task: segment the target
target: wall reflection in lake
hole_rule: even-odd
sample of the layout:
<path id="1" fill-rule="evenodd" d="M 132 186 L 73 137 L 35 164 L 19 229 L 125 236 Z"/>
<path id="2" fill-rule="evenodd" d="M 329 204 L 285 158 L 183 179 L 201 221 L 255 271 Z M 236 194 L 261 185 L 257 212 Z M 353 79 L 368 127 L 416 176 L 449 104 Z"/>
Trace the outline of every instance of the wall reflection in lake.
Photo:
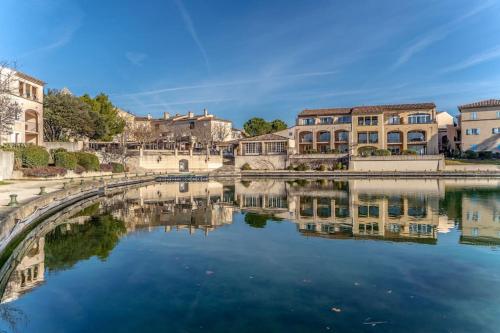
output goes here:
<path id="1" fill-rule="evenodd" d="M 206 235 L 219 228 L 232 224 L 235 212 L 245 214 L 244 220 L 250 227 L 263 228 L 274 221 L 289 221 L 296 224 L 298 232 L 307 237 L 319 237 L 332 239 L 375 240 L 437 244 L 438 234 L 457 229 L 461 231 L 460 244 L 487 245 L 500 245 L 500 193 L 497 180 L 351 180 L 347 181 L 313 180 L 282 181 L 278 180 L 258 181 L 246 181 L 232 182 L 183 183 L 159 183 L 129 190 L 114 196 L 96 199 L 77 210 L 55 218 L 39 227 L 33 235 L 24 241 L 6 264 L 9 268 L 1 279 L 2 303 L 11 301 L 44 282 L 45 272 L 69 269 L 79 261 L 93 257 L 105 260 L 124 234 L 162 228 L 166 232 L 180 231 L 191 234 L 200 232 Z"/>

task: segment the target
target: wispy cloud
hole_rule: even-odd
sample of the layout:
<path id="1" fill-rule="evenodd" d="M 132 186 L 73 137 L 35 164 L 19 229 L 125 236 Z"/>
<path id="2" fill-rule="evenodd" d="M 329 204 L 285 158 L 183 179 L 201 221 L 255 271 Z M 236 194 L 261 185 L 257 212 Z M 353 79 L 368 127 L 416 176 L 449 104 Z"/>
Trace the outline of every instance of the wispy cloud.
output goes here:
<path id="1" fill-rule="evenodd" d="M 259 83 L 263 82 L 278 81 L 295 78 L 299 79 L 304 78 L 320 76 L 326 76 L 335 75 L 339 71 L 320 71 L 318 72 L 309 72 L 276 76 L 270 77 L 243 80 L 239 80 L 223 82 L 218 82 L 203 84 L 189 85 L 185 86 L 169 87 L 147 91 L 136 92 L 123 94 L 112 94 L 112 96 L 119 97 L 145 96 L 152 95 L 158 95 L 164 93 L 176 91 L 188 90 L 234 86 L 238 86 L 242 85 Z"/>
<path id="2" fill-rule="evenodd" d="M 75 24 L 65 29 L 59 37 L 51 42 L 41 47 L 34 49 L 28 51 L 22 54 L 21 54 L 19 58 L 24 58 L 30 56 L 47 52 L 57 49 L 64 46 L 70 42 L 73 38 L 75 33 L 80 26 L 79 20 Z"/>
<path id="3" fill-rule="evenodd" d="M 142 66 L 147 57 L 148 57 L 147 54 L 138 52 L 126 52 L 125 55 L 128 61 L 137 66 Z"/>
<path id="4" fill-rule="evenodd" d="M 210 67 L 208 57 L 206 50 L 202 43 L 194 26 L 193 22 L 189 13 L 183 4 L 182 0 L 174 0 L 180 12 L 185 25 L 187 30 L 191 36 L 201 53 L 205 62 L 207 68 L 209 71 Z"/>
<path id="5" fill-rule="evenodd" d="M 498 46 L 485 52 L 478 53 L 463 61 L 451 66 L 445 68 L 440 72 L 445 73 L 453 72 L 465 69 L 485 62 L 500 58 L 500 44 Z"/>
<path id="6" fill-rule="evenodd" d="M 187 105 L 197 104 L 208 103 L 216 103 L 229 101 L 233 101 L 235 99 L 229 98 L 217 98 L 213 99 L 206 99 L 192 100 L 176 101 L 172 102 L 150 103 L 145 104 L 140 102 L 138 106 L 143 107 L 149 107 L 166 106 Z M 135 105 L 129 105 L 132 107 Z"/>
<path id="7" fill-rule="evenodd" d="M 480 13 L 493 5 L 495 2 L 490 0 L 482 2 L 481 5 L 474 7 L 464 14 L 445 24 L 431 31 L 427 34 L 413 41 L 413 43 L 405 49 L 403 51 L 392 67 L 392 69 L 396 69 L 407 62 L 416 54 L 424 50 L 439 41 L 446 38 L 451 33 L 458 28 L 463 21 Z"/>

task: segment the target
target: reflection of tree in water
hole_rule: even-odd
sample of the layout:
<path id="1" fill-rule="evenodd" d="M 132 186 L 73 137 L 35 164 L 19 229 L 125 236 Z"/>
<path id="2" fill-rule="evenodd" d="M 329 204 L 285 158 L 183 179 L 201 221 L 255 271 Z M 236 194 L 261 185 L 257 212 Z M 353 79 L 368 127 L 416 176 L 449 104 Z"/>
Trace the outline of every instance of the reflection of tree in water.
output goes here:
<path id="1" fill-rule="evenodd" d="M 270 214 L 247 213 L 246 212 L 245 216 L 244 221 L 250 226 L 256 228 L 264 228 L 266 225 L 268 220 L 278 222 L 283 220 L 275 216 Z"/>
<path id="2" fill-rule="evenodd" d="M 124 222 L 115 218 L 109 214 L 106 214 L 92 218 L 84 224 L 70 224 L 70 229 L 67 228 L 68 224 L 59 226 L 46 236 L 45 251 L 45 261 L 46 267 L 50 270 L 68 269 L 81 260 L 88 259 L 93 256 L 97 256 L 102 260 L 106 259 L 119 240 L 120 236 L 126 232 Z"/>
<path id="3" fill-rule="evenodd" d="M 25 313 L 21 310 L 10 305 L 6 303 L 4 304 L 0 304 L 0 320 L 6 324 L 10 328 L 10 332 L 21 332 L 18 328 L 19 324 L 27 323 L 28 319 Z M 0 332 L 9 332 L 4 330 L 0 328 Z"/>

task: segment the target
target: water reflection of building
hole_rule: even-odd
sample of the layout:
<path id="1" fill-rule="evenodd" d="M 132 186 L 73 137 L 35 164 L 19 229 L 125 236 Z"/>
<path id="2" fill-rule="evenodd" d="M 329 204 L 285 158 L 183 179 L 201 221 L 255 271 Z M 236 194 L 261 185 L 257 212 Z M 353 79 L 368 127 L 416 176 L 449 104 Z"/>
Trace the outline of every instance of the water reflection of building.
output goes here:
<path id="1" fill-rule="evenodd" d="M 207 183 L 159 183 L 127 191 L 122 197 L 108 200 L 108 205 L 114 206 L 111 210 L 116 217 L 124 221 L 129 232 L 137 230 L 150 230 L 154 227 L 164 226 L 167 233 L 173 230 L 187 230 L 192 233 L 199 229 L 206 233 L 220 226 L 232 223 L 233 207 L 223 203 L 224 195 L 224 188 L 222 184 L 217 182 L 209 182 Z"/>
<path id="2" fill-rule="evenodd" d="M 25 293 L 36 287 L 44 281 L 44 266 L 45 256 L 44 249 L 45 241 L 44 237 L 40 237 L 34 242 L 32 247 L 28 250 L 23 258 L 19 262 L 10 276 L 1 299 L 1 303 L 10 302 L 15 300 Z"/>
<path id="3" fill-rule="evenodd" d="M 466 244 L 500 245 L 500 193 L 485 190 L 462 195 L 462 215 L 461 228 L 462 234 L 459 242 Z"/>
<path id="4" fill-rule="evenodd" d="M 343 182 L 322 180 L 321 181 L 277 182 L 245 182 L 241 185 L 236 184 L 236 196 L 239 209 L 248 212 L 260 212 L 292 220 L 296 223 L 299 231 L 305 235 L 332 238 L 368 238 L 398 241 L 414 241 L 432 243 L 436 243 L 439 220 L 439 197 L 443 191 L 436 181 L 405 180 L 382 186 L 381 181 L 352 180 Z"/>

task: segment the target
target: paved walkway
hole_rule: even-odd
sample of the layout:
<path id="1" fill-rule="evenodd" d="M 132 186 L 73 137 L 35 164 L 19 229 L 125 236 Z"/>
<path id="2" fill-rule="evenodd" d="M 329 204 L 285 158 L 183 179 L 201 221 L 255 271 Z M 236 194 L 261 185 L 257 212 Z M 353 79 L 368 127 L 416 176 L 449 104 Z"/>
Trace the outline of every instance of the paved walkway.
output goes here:
<path id="1" fill-rule="evenodd" d="M 32 180 L 20 181 L 12 180 L 4 181 L 8 184 L 0 185 L 0 217 L 14 209 L 6 205 L 10 202 L 10 194 L 16 194 L 18 195 L 17 199 L 20 204 L 27 202 L 38 197 L 38 193 L 40 192 L 40 186 L 45 186 L 47 194 L 48 193 L 56 191 L 62 188 L 64 182 L 69 182 L 68 178 L 58 180 L 43 181 L 39 180 Z M 75 184 L 80 181 L 79 180 L 75 180 Z"/>

